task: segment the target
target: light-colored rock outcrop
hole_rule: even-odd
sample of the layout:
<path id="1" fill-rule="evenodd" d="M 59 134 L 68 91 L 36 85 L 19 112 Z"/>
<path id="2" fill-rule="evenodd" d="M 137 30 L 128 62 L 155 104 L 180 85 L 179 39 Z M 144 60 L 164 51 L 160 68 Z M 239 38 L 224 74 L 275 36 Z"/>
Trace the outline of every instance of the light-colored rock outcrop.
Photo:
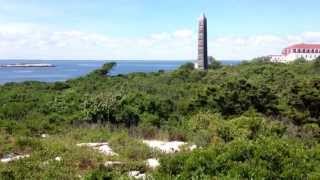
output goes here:
<path id="1" fill-rule="evenodd" d="M 82 147 L 89 147 L 94 149 L 107 156 L 118 156 L 118 154 L 114 152 L 113 151 L 109 145 L 108 143 L 80 143 L 82 144 L 77 144 L 77 146 Z"/>
<path id="2" fill-rule="evenodd" d="M 41 134 L 41 138 L 48 138 L 50 136 L 47 134 Z"/>
<path id="3" fill-rule="evenodd" d="M 146 162 L 147 166 L 152 169 L 155 169 L 160 166 L 160 163 L 158 159 L 152 158 L 150 160 L 149 158 Z"/>
<path id="4" fill-rule="evenodd" d="M 125 164 L 123 162 L 119 161 L 107 161 L 107 163 L 106 161 L 104 165 L 107 167 L 111 167 L 115 165 L 120 165 Z"/>
<path id="5" fill-rule="evenodd" d="M 136 179 L 146 179 L 146 174 L 144 174 L 139 171 L 130 171 L 128 174 L 129 177 Z"/>
<path id="6" fill-rule="evenodd" d="M 184 142 L 180 141 L 168 141 L 150 140 L 144 140 L 143 143 L 144 143 L 151 148 L 159 150 L 165 153 L 175 153 L 181 151 L 181 147 L 183 146 L 187 146 L 188 144 Z M 188 147 L 191 150 L 193 150 L 197 148 L 196 145 L 193 145 Z"/>
<path id="7" fill-rule="evenodd" d="M 56 161 L 60 162 L 61 160 L 62 162 L 62 158 L 60 157 L 56 157 L 55 160 Z"/>
<path id="8" fill-rule="evenodd" d="M 20 160 L 21 159 L 28 158 L 31 156 L 29 155 L 9 155 L 6 157 L 1 159 L 0 162 L 4 163 L 8 163 L 14 161 Z"/>

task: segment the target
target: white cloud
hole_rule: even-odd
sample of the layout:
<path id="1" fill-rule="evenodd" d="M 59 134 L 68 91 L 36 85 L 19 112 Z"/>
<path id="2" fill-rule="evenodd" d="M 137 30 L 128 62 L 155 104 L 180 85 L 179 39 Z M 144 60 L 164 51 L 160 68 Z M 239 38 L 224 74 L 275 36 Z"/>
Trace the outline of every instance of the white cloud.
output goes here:
<path id="1" fill-rule="evenodd" d="M 187 29 L 182 29 L 184 30 L 178 30 L 172 34 L 174 34 L 174 37 L 181 38 L 192 38 L 193 36 L 193 32 L 192 31 Z"/>
<path id="2" fill-rule="evenodd" d="M 152 38 L 156 40 L 167 40 L 171 38 L 171 37 L 170 33 L 162 32 L 164 33 L 160 33 L 152 34 L 151 37 Z"/>
<path id="3" fill-rule="evenodd" d="M 31 25 L 21 25 L 11 24 L 6 26 L 2 25 L 0 29 L 0 59 L 10 58 L 47 59 L 142 59 L 180 59 L 185 58 L 192 59 L 194 52 L 190 51 L 190 45 L 192 46 L 196 42 L 191 38 L 187 38 L 187 36 L 192 37 L 192 32 L 184 30 L 170 33 L 166 32 L 158 33 L 143 37 L 130 38 L 122 37 L 111 37 L 101 34 L 78 31 L 59 31 L 35 27 Z"/>
<path id="4" fill-rule="evenodd" d="M 142 37 L 112 37 L 102 34 L 70 30 L 65 31 L 51 29 L 37 25 L 23 24 L 2 24 L 0 27 L 0 59 L 10 58 L 47 59 L 195 59 L 196 55 L 196 33 L 191 30 L 186 29 L 178 30 L 174 32 L 161 32 Z M 313 43 L 320 42 L 320 32 L 304 32 L 297 35 L 278 36 L 280 35 L 257 35 L 244 37 L 230 36 L 219 37 L 209 40 L 209 54 L 221 59 L 248 59 L 259 56 L 280 53 L 281 49 L 291 44 L 305 42 L 311 42 Z"/>
<path id="5" fill-rule="evenodd" d="M 320 32 L 306 32 L 296 35 L 289 35 L 285 36 L 275 35 L 257 35 L 245 37 L 234 37 L 236 36 L 219 37 L 215 39 L 210 40 L 209 45 L 209 54 L 213 54 L 216 57 L 223 59 L 250 59 L 255 57 L 273 54 L 280 54 L 282 49 L 290 45 L 298 43 L 320 43 Z"/>

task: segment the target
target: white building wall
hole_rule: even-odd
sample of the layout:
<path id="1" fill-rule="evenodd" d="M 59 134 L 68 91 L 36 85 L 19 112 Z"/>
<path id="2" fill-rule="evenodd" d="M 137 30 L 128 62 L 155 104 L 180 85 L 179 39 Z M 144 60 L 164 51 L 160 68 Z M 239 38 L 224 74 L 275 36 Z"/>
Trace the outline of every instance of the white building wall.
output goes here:
<path id="1" fill-rule="evenodd" d="M 314 60 L 315 59 L 320 56 L 320 53 L 291 53 L 286 56 L 282 55 L 283 56 L 271 56 L 271 61 L 274 62 L 282 62 L 284 63 L 291 62 L 299 58 L 304 58 L 308 61 Z"/>
<path id="2" fill-rule="evenodd" d="M 288 62 L 293 61 L 299 58 L 304 58 L 309 61 L 313 60 L 320 56 L 320 53 L 292 53 L 288 54 L 288 55 L 284 57 L 284 60 Z"/>

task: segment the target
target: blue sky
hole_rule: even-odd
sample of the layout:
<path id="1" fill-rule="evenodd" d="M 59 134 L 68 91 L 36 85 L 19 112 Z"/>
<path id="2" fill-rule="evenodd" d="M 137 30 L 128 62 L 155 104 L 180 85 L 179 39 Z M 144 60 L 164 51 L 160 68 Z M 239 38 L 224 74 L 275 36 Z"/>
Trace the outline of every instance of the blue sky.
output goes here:
<path id="1" fill-rule="evenodd" d="M 295 0 L 167 0 L 156 1 L 152 0 L 27 0 L 0 0 L 0 58 L 31 58 L 50 59 L 54 58 L 65 59 L 186 59 L 192 59 L 196 57 L 196 43 L 197 19 L 202 12 L 207 13 L 209 30 L 209 48 L 210 54 L 220 59 L 245 59 L 263 55 L 279 53 L 283 47 L 293 43 L 308 42 L 316 43 L 320 41 L 320 24 L 316 22 L 320 17 L 318 10 L 320 6 L 320 1 L 314 0 L 299 1 Z"/>

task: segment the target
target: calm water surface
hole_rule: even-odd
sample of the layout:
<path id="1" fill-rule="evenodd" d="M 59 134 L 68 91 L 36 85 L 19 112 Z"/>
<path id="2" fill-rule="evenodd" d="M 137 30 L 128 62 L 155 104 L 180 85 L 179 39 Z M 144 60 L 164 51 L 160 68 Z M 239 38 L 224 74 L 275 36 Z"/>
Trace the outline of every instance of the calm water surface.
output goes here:
<path id="1" fill-rule="evenodd" d="M 71 60 L 50 60 L 46 61 L 42 60 L 37 61 L 25 60 L 0 60 L 0 64 L 10 64 L 25 63 L 29 64 L 36 63 L 52 64 L 57 67 L 50 67 L 46 68 L 42 67 L 14 68 L 0 68 L 0 85 L 8 82 L 39 81 L 48 82 L 63 81 L 69 79 L 78 77 L 83 76 L 100 67 L 105 63 L 110 61 L 96 61 L 90 60 L 86 61 L 82 60 L 81 61 Z M 171 71 L 176 69 L 180 66 L 189 61 L 112 61 L 117 63 L 117 66 L 112 70 L 111 75 L 126 74 L 134 72 L 156 72 L 160 70 Z M 239 61 L 221 61 L 225 64 L 235 64 L 239 63 Z"/>

